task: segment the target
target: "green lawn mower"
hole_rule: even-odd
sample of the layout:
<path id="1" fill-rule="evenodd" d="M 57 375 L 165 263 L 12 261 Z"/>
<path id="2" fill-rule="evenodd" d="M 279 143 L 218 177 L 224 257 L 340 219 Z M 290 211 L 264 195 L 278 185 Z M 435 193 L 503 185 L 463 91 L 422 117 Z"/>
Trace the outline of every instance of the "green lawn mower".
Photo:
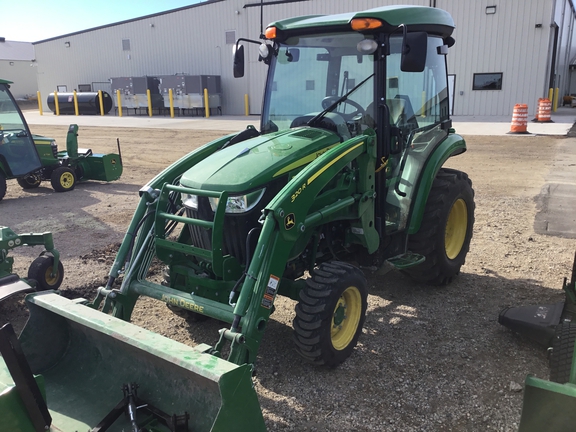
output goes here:
<path id="1" fill-rule="evenodd" d="M 50 181 L 54 190 L 58 192 L 72 191 L 78 181 L 97 180 L 109 182 L 119 179 L 123 170 L 119 139 L 117 140 L 118 154 L 98 154 L 89 149 L 78 148 L 78 126 L 74 124 L 69 126 L 66 142 L 66 150 L 60 152 L 54 139 L 31 134 L 28 126 L 22 113 L 10 92 L 9 87 L 10 81 L 0 80 L 0 201 L 5 195 L 7 186 L 6 180 L 15 178 L 20 186 L 24 189 L 38 188 L 43 180 Z"/>
<path id="2" fill-rule="evenodd" d="M 72 191 L 78 181 L 97 180 L 109 182 L 119 179 L 123 170 L 119 141 L 117 141 L 118 147 L 118 154 L 101 154 L 93 153 L 91 149 L 78 148 L 78 126 L 72 123 L 68 129 L 66 143 L 66 150 L 59 152 L 55 140 L 40 136 L 33 136 L 34 142 L 42 164 L 42 168 L 17 179 L 19 185 L 24 189 L 32 189 L 38 187 L 42 181 L 49 180 L 54 190 L 58 192 Z"/>
<path id="3" fill-rule="evenodd" d="M 52 234 L 48 232 L 42 233 L 17 234 L 7 227 L 0 226 L 0 301 L 21 292 L 28 292 L 50 290 L 57 290 L 61 285 L 64 274 L 63 266 L 58 252 L 54 247 Z M 8 257 L 8 251 L 21 246 L 43 246 L 44 250 L 32 263 L 29 268 L 27 278 L 21 278 L 13 272 L 14 257 Z"/>
<path id="4" fill-rule="evenodd" d="M 362 268 L 394 267 L 410 275 L 418 284 L 445 285 L 458 275 L 467 255 L 473 230 L 475 203 L 471 182 L 464 172 L 443 167 L 445 161 L 466 151 L 465 141 L 451 128 L 446 60 L 455 24 L 448 13 L 437 8 L 392 6 L 339 15 L 291 18 L 269 24 L 261 41 L 239 39 L 235 50 L 234 76 L 244 76 L 244 41 L 268 68 L 260 130 L 252 126 L 204 145 L 165 169 L 140 190 L 140 201 L 110 271 L 107 286 L 101 287 L 93 301 L 69 300 L 53 293 L 31 293 L 27 298 L 31 317 L 18 341 L 32 373 L 43 377 L 38 394 L 46 394 L 48 409 L 33 404 L 32 411 L 50 414 L 52 424 L 63 430 L 111 430 L 188 431 L 263 431 L 265 426 L 251 378 L 261 342 L 278 295 L 297 300 L 293 336 L 295 349 L 302 359 L 314 365 L 335 368 L 351 356 L 363 329 L 369 289 Z M 139 296 L 153 297 L 194 321 L 209 317 L 226 323 L 214 345 L 201 344 L 191 349 L 128 323 Z M 19 426 L 34 417 L 46 426 L 47 417 L 22 410 L 0 410 L 0 415 Z M 148 274 L 153 259 L 166 265 L 166 280 L 160 284 Z"/>

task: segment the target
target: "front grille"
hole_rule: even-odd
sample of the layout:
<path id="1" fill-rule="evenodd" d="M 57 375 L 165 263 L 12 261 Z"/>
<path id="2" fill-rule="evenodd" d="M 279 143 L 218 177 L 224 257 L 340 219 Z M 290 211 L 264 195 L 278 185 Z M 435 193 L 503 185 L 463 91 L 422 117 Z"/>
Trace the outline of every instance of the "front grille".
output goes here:
<path id="1" fill-rule="evenodd" d="M 249 231 L 253 228 L 260 226 L 257 222 L 264 204 L 261 202 L 256 207 L 247 213 L 239 214 L 226 214 L 224 218 L 223 243 L 223 255 L 229 255 L 233 256 L 242 264 L 246 264 L 246 239 Z M 212 250 L 212 230 L 188 224 L 192 245 L 208 250 Z M 200 209 L 196 210 L 187 208 L 186 211 L 187 216 L 195 219 L 213 221 L 214 215 L 206 198 L 199 197 L 198 205 Z"/>
<path id="2" fill-rule="evenodd" d="M 236 214 L 226 213 L 224 218 L 223 237 L 223 255 L 230 255 L 234 257 L 244 266 L 247 260 L 246 253 L 246 239 L 251 229 L 261 226 L 258 222 L 264 208 L 277 194 L 287 182 L 288 176 L 284 175 L 267 185 L 264 194 L 256 206 L 248 212 Z M 207 250 L 212 250 L 212 230 L 192 225 L 188 225 L 192 245 Z M 207 221 L 214 221 L 214 215 L 207 197 L 198 197 L 198 210 L 186 208 L 186 213 L 188 217 Z M 251 235 L 250 254 L 255 249 L 258 237 L 258 235 Z"/>

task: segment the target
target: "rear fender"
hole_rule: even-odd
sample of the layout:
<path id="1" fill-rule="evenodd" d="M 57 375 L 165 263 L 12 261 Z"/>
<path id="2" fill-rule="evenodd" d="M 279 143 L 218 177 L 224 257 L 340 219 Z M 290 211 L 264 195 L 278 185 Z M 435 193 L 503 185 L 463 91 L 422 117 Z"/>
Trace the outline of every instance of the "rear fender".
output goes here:
<path id="1" fill-rule="evenodd" d="M 454 134 L 450 134 L 430 155 L 421 175 L 417 193 L 413 202 L 413 206 L 410 220 L 407 231 L 409 235 L 418 232 L 423 218 L 424 211 L 433 182 L 440 169 L 448 158 L 458 155 L 466 151 L 466 145 L 464 140 L 460 135 Z"/>

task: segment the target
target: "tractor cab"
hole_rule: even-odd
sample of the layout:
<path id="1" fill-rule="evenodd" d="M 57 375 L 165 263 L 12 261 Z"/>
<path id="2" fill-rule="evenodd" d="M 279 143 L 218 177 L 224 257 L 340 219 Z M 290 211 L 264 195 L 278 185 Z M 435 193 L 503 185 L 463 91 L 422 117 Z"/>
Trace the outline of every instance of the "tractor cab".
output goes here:
<path id="1" fill-rule="evenodd" d="M 37 170 L 42 166 L 31 134 L 20 110 L 9 90 L 10 81 L 0 80 L 0 201 L 6 192 L 6 179 L 14 178 L 23 176 Z"/>
<path id="2" fill-rule="evenodd" d="M 243 39 L 247 42 L 259 43 L 259 58 L 269 66 L 261 120 L 261 134 L 298 128 L 331 130 L 343 142 L 367 134 L 376 136 L 376 194 L 387 199 L 378 201 L 376 207 L 376 227 L 380 236 L 407 231 L 416 232 L 422 217 L 415 213 L 413 203 L 419 190 L 418 185 L 429 157 L 449 137 L 451 128 L 446 60 L 447 49 L 455 42 L 450 35 L 454 24 L 449 14 L 439 9 L 426 9 L 428 23 L 424 24 L 419 16 L 406 14 L 396 15 L 399 11 L 406 12 L 402 7 L 385 7 L 362 12 L 324 17 L 302 17 L 270 23 L 264 33 L 265 39 L 259 42 Z M 238 42 L 235 54 L 235 77 L 243 76 L 244 48 Z M 465 151 L 465 146 L 457 145 L 448 153 L 453 156 Z M 461 141 L 454 136 L 448 142 Z M 309 151 L 319 153 L 312 145 Z"/>

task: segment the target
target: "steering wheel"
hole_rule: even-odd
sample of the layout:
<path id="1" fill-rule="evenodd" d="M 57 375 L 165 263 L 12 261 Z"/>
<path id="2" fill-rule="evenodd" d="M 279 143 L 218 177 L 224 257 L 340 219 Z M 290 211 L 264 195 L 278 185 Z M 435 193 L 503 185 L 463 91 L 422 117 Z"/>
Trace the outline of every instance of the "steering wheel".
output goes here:
<path id="1" fill-rule="evenodd" d="M 355 117 L 359 115 L 365 115 L 365 109 L 358 103 L 350 99 L 347 99 L 341 103 L 340 107 L 343 105 L 348 104 L 355 108 L 355 111 L 349 113 L 345 113 L 338 111 L 332 111 L 342 116 L 346 121 L 350 121 Z M 326 109 L 332 105 L 340 97 L 334 96 L 328 96 L 323 99 L 321 104 L 324 109 Z"/>

